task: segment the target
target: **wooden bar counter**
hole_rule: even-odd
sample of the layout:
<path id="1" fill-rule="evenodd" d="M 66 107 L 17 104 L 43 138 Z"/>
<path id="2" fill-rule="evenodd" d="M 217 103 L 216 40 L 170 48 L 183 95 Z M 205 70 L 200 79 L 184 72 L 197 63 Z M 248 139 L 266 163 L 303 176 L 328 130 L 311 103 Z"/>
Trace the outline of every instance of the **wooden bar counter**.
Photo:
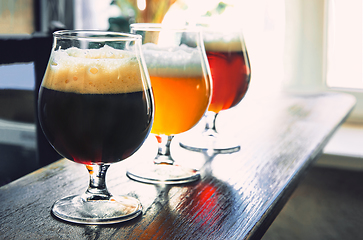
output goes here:
<path id="1" fill-rule="evenodd" d="M 239 106 L 219 116 L 217 127 L 237 140 L 241 146 L 241 151 L 230 154 L 209 154 L 188 151 L 179 147 L 178 140 L 194 136 L 199 128 L 176 138 L 172 147 L 172 153 L 178 164 L 188 165 L 200 169 L 202 179 L 191 184 L 179 185 L 161 185 L 145 184 L 128 179 L 125 174 L 127 166 L 137 164 L 141 167 L 144 161 L 151 161 L 156 153 L 153 138 L 149 138 L 141 149 L 127 160 L 111 165 L 106 177 L 108 188 L 113 195 L 126 194 L 138 198 L 143 206 L 143 213 L 135 219 L 124 223 L 109 225 L 81 225 L 64 222 L 51 215 L 52 203 L 65 196 L 83 193 L 87 189 L 88 175 L 85 166 L 63 159 L 23 177 L 0 188 L 0 239 L 260 239 L 286 202 L 302 177 L 322 152 L 323 148 L 334 132 L 344 121 L 354 106 L 355 100 L 351 95 L 336 93 L 323 93 L 307 95 L 291 95 L 282 93 L 269 96 L 246 96 Z"/>

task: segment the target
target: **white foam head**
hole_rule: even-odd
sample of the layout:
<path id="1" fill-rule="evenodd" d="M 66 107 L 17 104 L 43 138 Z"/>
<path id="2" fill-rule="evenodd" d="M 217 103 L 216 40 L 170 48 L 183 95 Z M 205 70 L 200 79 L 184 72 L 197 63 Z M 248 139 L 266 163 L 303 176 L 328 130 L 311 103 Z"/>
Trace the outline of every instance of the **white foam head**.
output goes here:
<path id="1" fill-rule="evenodd" d="M 159 46 L 152 43 L 145 43 L 142 47 L 145 59 L 150 76 L 169 77 L 184 77 L 203 76 L 202 65 L 203 58 L 200 51 L 194 48 L 189 47 L 185 45 L 181 45 L 177 47 L 169 48 Z"/>
<path id="2" fill-rule="evenodd" d="M 131 52 L 113 49 L 112 47 L 106 46 L 100 49 L 79 49 L 74 47 L 64 50 L 60 49 L 52 52 L 52 56 L 42 83 L 43 86 L 54 90 L 83 93 L 98 93 L 102 94 L 109 93 L 118 93 L 139 91 L 143 89 L 142 76 L 140 71 L 140 67 L 135 55 Z"/>
<path id="3" fill-rule="evenodd" d="M 203 32 L 203 38 L 206 51 L 232 52 L 243 51 L 244 53 L 244 41 L 242 36 L 241 33 L 237 32 L 215 32 L 207 30 Z"/>

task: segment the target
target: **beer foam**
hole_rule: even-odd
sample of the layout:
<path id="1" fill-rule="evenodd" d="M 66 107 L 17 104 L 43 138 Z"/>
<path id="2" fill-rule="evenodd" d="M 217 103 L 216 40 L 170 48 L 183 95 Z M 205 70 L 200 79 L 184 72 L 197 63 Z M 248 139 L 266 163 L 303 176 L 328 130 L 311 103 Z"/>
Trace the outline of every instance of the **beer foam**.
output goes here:
<path id="1" fill-rule="evenodd" d="M 244 53 L 244 46 L 243 37 L 241 36 L 237 33 L 218 33 L 218 34 L 210 32 L 203 32 L 203 38 L 206 51 L 230 52 L 239 52 L 243 51 Z"/>
<path id="2" fill-rule="evenodd" d="M 201 62 L 202 57 L 199 51 L 186 45 L 181 45 L 177 47 L 171 48 L 164 48 L 156 45 L 152 43 L 147 43 L 142 46 L 142 48 L 150 77 L 151 76 L 168 77 L 187 77 L 202 76 L 203 74 Z"/>
<path id="3" fill-rule="evenodd" d="M 98 94 L 124 93 L 129 92 L 143 91 L 143 75 L 140 71 L 139 63 L 133 53 L 122 50 L 116 50 L 109 46 L 105 46 L 100 49 L 79 49 L 74 47 L 64 50 L 60 49 L 53 52 L 46 71 L 42 84 L 42 86 L 51 89 L 60 91 L 81 93 Z"/>

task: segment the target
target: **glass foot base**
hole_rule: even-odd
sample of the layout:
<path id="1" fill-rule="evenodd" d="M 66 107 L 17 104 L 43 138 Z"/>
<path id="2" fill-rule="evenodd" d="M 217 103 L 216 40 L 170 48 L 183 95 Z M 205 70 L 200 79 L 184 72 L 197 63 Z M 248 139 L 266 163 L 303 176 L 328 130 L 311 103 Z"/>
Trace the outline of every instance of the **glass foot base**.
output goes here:
<path id="1" fill-rule="evenodd" d="M 141 182 L 145 183 L 160 184 L 181 184 L 193 182 L 199 180 L 200 176 L 199 171 L 177 165 L 159 164 L 153 164 L 151 165 L 142 167 L 138 166 L 131 168 L 127 171 L 127 176 L 132 179 Z"/>
<path id="2" fill-rule="evenodd" d="M 200 152 L 206 152 L 210 151 L 215 154 L 223 154 L 232 153 L 240 151 L 240 146 L 229 139 L 227 138 L 222 139 L 220 138 L 216 138 L 212 136 L 203 136 L 205 137 L 191 139 L 179 142 L 179 145 L 183 148 L 191 151 Z"/>
<path id="3" fill-rule="evenodd" d="M 135 198 L 128 196 L 119 196 L 116 198 L 113 197 L 109 200 L 94 200 L 86 201 L 80 196 L 74 196 L 66 197 L 55 202 L 52 208 L 52 213 L 57 217 L 63 220 L 70 222 L 84 224 L 109 224 L 118 223 L 130 220 L 138 216 L 142 211 L 141 203 Z"/>

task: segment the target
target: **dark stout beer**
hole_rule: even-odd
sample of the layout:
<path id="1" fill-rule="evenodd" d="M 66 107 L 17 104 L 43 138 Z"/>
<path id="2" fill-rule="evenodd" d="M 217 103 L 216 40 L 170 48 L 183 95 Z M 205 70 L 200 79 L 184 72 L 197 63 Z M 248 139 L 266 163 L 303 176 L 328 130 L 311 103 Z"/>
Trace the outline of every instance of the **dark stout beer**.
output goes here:
<path id="1" fill-rule="evenodd" d="M 150 94 L 150 91 L 145 93 L 141 91 L 140 92 L 113 94 L 83 94 L 64 92 L 52 90 L 42 87 L 42 91 L 39 108 L 40 119 L 43 130 L 49 141 L 60 154 L 67 158 L 76 162 L 88 164 L 93 163 L 110 163 L 119 161 L 128 157 L 138 149 L 143 142 L 150 129 L 152 121 L 152 116 L 145 101 L 145 94 Z"/>
<path id="2" fill-rule="evenodd" d="M 136 58 L 131 53 L 106 47 L 100 51 L 95 49 L 89 50 L 71 49 L 55 51 L 54 55 L 49 64 L 40 89 L 39 106 L 39 119 L 43 130 L 49 141 L 58 152 L 65 157 L 76 162 L 87 164 L 98 163 L 113 163 L 124 159 L 130 156 L 140 147 L 151 128 L 153 113 L 153 109 L 151 105 L 152 94 L 150 89 L 144 89 L 142 75 Z"/>

